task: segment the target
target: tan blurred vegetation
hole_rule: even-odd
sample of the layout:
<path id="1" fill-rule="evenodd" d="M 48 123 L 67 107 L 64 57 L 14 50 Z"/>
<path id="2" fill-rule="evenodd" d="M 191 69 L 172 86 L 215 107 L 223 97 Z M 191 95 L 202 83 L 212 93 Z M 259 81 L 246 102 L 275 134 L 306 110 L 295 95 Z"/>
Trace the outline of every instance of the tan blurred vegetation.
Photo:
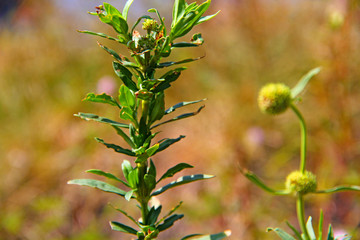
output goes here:
<path id="1" fill-rule="evenodd" d="M 205 110 L 198 116 L 164 127 L 160 137 L 176 137 L 183 133 L 186 138 L 154 159 L 161 172 L 181 161 L 196 165 L 189 173 L 204 172 L 217 175 L 217 178 L 172 190 L 159 199 L 169 209 L 182 199 L 185 203 L 180 210 L 186 217 L 158 239 L 176 239 L 194 232 L 211 233 L 227 229 L 234 231 L 231 239 L 277 239 L 275 235 L 264 232 L 267 226 L 286 228 L 285 220 L 296 223 L 294 199 L 271 196 L 255 187 L 241 175 L 239 168 L 247 168 L 255 172 L 274 187 L 281 188 L 287 174 L 297 168 L 299 159 L 299 128 L 295 116 L 289 112 L 281 116 L 273 117 L 262 115 L 256 105 L 257 92 L 262 85 L 269 82 L 283 82 L 293 87 L 299 78 L 313 67 L 322 66 L 322 71 L 307 88 L 299 107 L 308 123 L 309 135 L 309 152 L 308 169 L 316 173 L 321 188 L 342 184 L 360 184 L 360 10 L 357 1 L 333 1 L 214 0 L 211 12 L 221 9 L 221 13 L 213 20 L 196 29 L 202 32 L 206 42 L 204 47 L 184 51 L 176 50 L 173 54 L 177 59 L 206 55 L 205 59 L 189 65 L 189 68 L 167 93 L 167 105 L 182 101 L 208 98 Z M 118 173 L 123 157 L 95 143 L 93 136 L 118 141 L 112 129 L 100 124 L 85 122 L 72 116 L 79 111 L 95 113 L 112 118 L 118 118 L 110 107 L 80 102 L 87 92 L 96 91 L 100 79 L 114 79 L 119 86 L 111 68 L 111 57 L 96 46 L 96 40 L 124 52 L 112 43 L 105 40 L 76 33 L 76 28 L 110 32 L 109 28 L 99 23 L 96 18 L 87 16 L 89 1 L 74 0 L 72 5 L 58 7 L 52 1 L 26 1 L 0 25 L 0 177 L 0 240 L 27 239 L 31 240 L 46 239 L 129 239 L 123 234 L 110 231 L 107 221 L 121 218 L 107 203 L 124 207 L 129 213 L 137 213 L 135 205 L 97 190 L 66 185 L 66 181 L 74 178 L 88 177 L 84 170 L 93 168 Z M 335 229 L 348 231 L 357 240 L 360 236 L 360 195 L 356 193 L 343 193 L 332 195 L 307 197 L 306 212 L 317 221 L 320 208 L 324 210 L 326 223 L 332 222 Z M 132 13 L 153 7 L 159 8 L 163 14 L 171 9 L 160 1 L 136 0 L 137 4 Z M 110 1 L 116 6 L 122 6 L 123 1 Z"/>

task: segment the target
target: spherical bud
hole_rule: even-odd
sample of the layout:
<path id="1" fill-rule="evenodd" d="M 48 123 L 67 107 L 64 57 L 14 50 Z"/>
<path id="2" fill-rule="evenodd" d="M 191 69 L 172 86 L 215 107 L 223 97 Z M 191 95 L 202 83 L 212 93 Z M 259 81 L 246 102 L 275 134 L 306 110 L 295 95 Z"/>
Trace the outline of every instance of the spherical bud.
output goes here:
<path id="1" fill-rule="evenodd" d="M 290 192 L 297 194 L 297 193 L 304 194 L 305 194 L 316 191 L 317 185 L 316 176 L 312 173 L 308 171 L 306 171 L 303 173 L 299 171 L 294 171 L 287 176 L 286 183 L 286 189 Z"/>
<path id="2" fill-rule="evenodd" d="M 158 27 L 158 24 L 156 20 L 152 19 L 146 19 L 143 24 L 142 27 L 144 30 L 151 31 L 157 31 Z"/>
<path id="3" fill-rule="evenodd" d="M 269 114 L 279 114 L 283 112 L 288 108 L 291 103 L 291 92 L 290 88 L 285 85 L 281 83 L 271 83 L 266 85 L 260 90 L 258 98 L 258 105 L 262 112 Z"/>
<path id="4" fill-rule="evenodd" d="M 141 51 L 148 50 L 152 50 L 156 45 L 156 40 L 154 38 L 150 37 L 141 37 L 138 42 L 139 48 L 140 46 Z"/>

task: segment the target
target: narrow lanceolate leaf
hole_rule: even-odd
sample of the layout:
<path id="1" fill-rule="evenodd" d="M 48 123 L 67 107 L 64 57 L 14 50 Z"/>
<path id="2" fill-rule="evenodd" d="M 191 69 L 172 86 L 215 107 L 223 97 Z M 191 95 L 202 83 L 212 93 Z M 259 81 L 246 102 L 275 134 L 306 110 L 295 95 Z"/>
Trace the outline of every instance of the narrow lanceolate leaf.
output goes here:
<path id="1" fill-rule="evenodd" d="M 297 238 L 298 240 L 302 240 L 301 234 L 299 232 L 296 228 L 287 221 L 286 222 L 287 226 L 291 229 Z M 323 239 L 318 239 L 321 240 Z"/>
<path id="2" fill-rule="evenodd" d="M 133 229 L 133 228 L 123 224 L 115 221 L 111 221 L 110 224 L 112 230 L 118 231 L 134 235 L 137 235 L 137 230 Z"/>
<path id="3" fill-rule="evenodd" d="M 291 89 L 291 97 L 294 98 L 300 94 L 304 89 L 308 83 L 311 78 L 320 72 L 321 68 L 319 67 L 311 70 L 301 78 L 295 87 Z"/>
<path id="4" fill-rule="evenodd" d="M 172 177 L 173 176 L 177 173 L 183 170 L 184 169 L 189 168 L 193 168 L 193 166 L 186 163 L 180 163 L 173 167 L 167 170 L 167 171 L 158 181 L 158 183 L 162 180 L 166 178 Z"/>
<path id="5" fill-rule="evenodd" d="M 331 224 L 330 224 L 328 229 L 327 240 L 334 240 L 334 235 L 333 230 Z"/>
<path id="6" fill-rule="evenodd" d="M 126 192 L 110 184 L 106 183 L 102 181 L 91 179 L 76 179 L 66 182 L 69 184 L 73 184 L 78 185 L 87 186 L 99 189 L 105 192 L 115 193 L 116 194 L 121 196 L 125 196 Z"/>
<path id="7" fill-rule="evenodd" d="M 201 102 L 206 100 L 208 99 L 203 99 L 199 100 L 186 102 L 181 102 L 176 104 L 165 111 L 165 114 L 168 114 L 175 111 L 176 109 L 189 105 Z"/>
<path id="8" fill-rule="evenodd" d="M 177 80 L 179 77 L 182 71 L 183 71 L 187 68 L 183 67 L 180 68 L 177 68 L 169 71 L 160 78 L 164 80 L 152 91 L 155 93 L 163 91 L 171 86 L 170 82 L 171 83 Z"/>
<path id="9" fill-rule="evenodd" d="M 220 240 L 230 236 L 232 231 L 228 230 L 220 233 L 210 235 L 194 234 L 186 236 L 180 240 Z"/>
<path id="10" fill-rule="evenodd" d="M 86 30 L 78 30 L 78 32 L 82 33 L 89 34 L 105 38 L 111 40 L 117 41 L 118 42 L 122 42 L 119 39 L 109 36 L 103 33 L 98 33 Z"/>
<path id="11" fill-rule="evenodd" d="M 139 66 L 135 63 L 134 63 L 127 61 L 117 53 L 114 50 L 110 49 L 103 45 L 98 42 L 98 45 L 107 52 L 116 60 L 122 65 L 127 67 L 138 68 Z"/>
<path id="12" fill-rule="evenodd" d="M 199 57 L 195 58 L 185 59 L 180 61 L 174 62 L 175 61 L 167 62 L 160 63 L 155 67 L 160 68 L 169 67 L 175 65 L 186 63 L 187 63 L 199 60 L 204 57 L 203 55 L 203 57 Z"/>
<path id="13" fill-rule="evenodd" d="M 125 20 L 127 20 L 128 14 L 129 9 L 131 5 L 133 2 L 133 0 L 128 0 L 125 5 L 123 9 L 122 15 Z"/>
<path id="14" fill-rule="evenodd" d="M 120 128 L 116 126 L 112 126 L 116 131 L 118 135 L 119 135 L 132 147 L 130 148 L 135 148 L 135 145 L 128 135 Z"/>
<path id="15" fill-rule="evenodd" d="M 160 194 L 164 192 L 169 189 L 185 184 L 196 181 L 201 180 L 209 179 L 214 177 L 216 176 L 210 175 L 201 174 L 198 174 L 194 175 L 184 176 L 177 179 L 177 180 L 170 183 L 152 193 L 151 196 L 155 196 Z"/>
<path id="16" fill-rule="evenodd" d="M 164 223 L 160 224 L 157 228 L 160 232 L 165 230 L 171 227 L 172 225 L 173 227 L 174 222 L 182 218 L 183 218 L 184 215 L 182 214 L 175 214 L 171 216 L 164 220 Z"/>
<path id="17" fill-rule="evenodd" d="M 254 173 L 247 170 L 246 169 L 243 173 L 250 181 L 254 183 L 261 188 L 266 191 L 275 195 L 288 195 L 289 193 L 288 191 L 284 190 L 275 190 L 269 187 L 261 180 L 257 177 Z"/>
<path id="18" fill-rule="evenodd" d="M 118 208 L 110 204 L 110 206 L 114 208 L 114 209 L 118 211 L 128 218 L 135 224 L 138 226 L 139 226 L 138 222 L 126 212 L 121 209 Z"/>
<path id="19" fill-rule="evenodd" d="M 173 48 L 178 48 L 193 47 L 198 47 L 199 45 L 194 43 L 184 42 L 177 42 L 179 43 L 174 43 L 170 46 Z"/>
<path id="20" fill-rule="evenodd" d="M 121 107 L 117 102 L 112 96 L 108 95 L 105 93 L 100 94 L 88 93 L 86 97 L 82 100 L 85 101 L 87 101 L 100 103 L 104 103 L 109 104 L 114 106 L 118 106 L 120 109 Z"/>
<path id="21" fill-rule="evenodd" d="M 123 82 L 127 87 L 135 92 L 138 91 L 137 85 L 136 84 L 132 79 L 132 74 L 128 69 L 117 62 L 113 62 L 113 67 L 116 74 Z"/>
<path id="22" fill-rule="evenodd" d="M 186 6 L 186 1 L 184 0 L 175 0 L 173 9 L 172 18 L 173 16 L 172 25 L 171 24 L 172 28 L 178 21 L 180 17 L 184 14 Z"/>
<path id="23" fill-rule="evenodd" d="M 312 218 L 311 215 L 308 219 L 308 220 L 306 224 L 306 228 L 310 238 L 310 240 L 316 240 L 316 238 L 312 223 Z"/>
<path id="24" fill-rule="evenodd" d="M 320 190 L 316 191 L 316 193 L 332 193 L 344 191 L 360 191 L 360 186 L 337 186 L 339 187 L 330 188 L 332 189 Z"/>
<path id="25" fill-rule="evenodd" d="M 161 204 L 160 206 L 156 207 L 155 206 L 151 207 L 150 211 L 149 212 L 148 217 L 146 223 L 147 221 L 148 225 L 154 225 L 156 222 L 161 212 L 162 208 Z"/>
<path id="26" fill-rule="evenodd" d="M 134 154 L 131 150 L 128 149 L 125 149 L 119 146 L 114 144 L 110 144 L 103 141 L 103 139 L 97 138 L 95 138 L 98 142 L 103 144 L 104 145 L 108 148 L 110 148 L 119 153 L 121 153 L 125 154 L 129 156 L 135 156 L 135 152 Z"/>
<path id="27" fill-rule="evenodd" d="M 174 118 L 161 123 L 155 125 L 151 127 L 151 129 L 155 128 L 161 125 L 172 122 L 183 119 L 197 115 L 205 106 L 201 106 L 196 112 L 193 112 L 180 115 Z"/>
<path id="28" fill-rule="evenodd" d="M 131 190 L 129 191 L 124 195 L 126 196 L 124 196 L 127 201 L 130 201 L 131 197 L 132 198 L 134 191 L 135 190 Z"/>
<path id="29" fill-rule="evenodd" d="M 118 181 L 124 184 L 125 186 L 130 187 L 128 183 L 127 183 L 121 179 L 120 179 L 114 175 L 110 173 L 105 172 L 101 170 L 95 169 L 91 169 L 86 171 L 88 173 L 96 174 L 97 175 L 106 177 L 106 178 Z"/>
<path id="30" fill-rule="evenodd" d="M 167 138 L 160 141 L 159 148 L 158 148 L 156 153 L 160 152 L 164 150 L 170 146 L 171 145 L 179 141 L 183 138 L 184 138 L 186 137 L 182 135 L 180 136 L 179 137 L 175 139 L 171 139 Z"/>
<path id="31" fill-rule="evenodd" d="M 220 10 L 214 14 L 206 16 L 201 17 L 199 21 L 197 21 L 196 25 L 203 23 L 215 17 L 220 11 Z"/>
<path id="32" fill-rule="evenodd" d="M 164 216 L 156 223 L 156 226 L 160 225 L 164 220 L 170 216 L 181 206 L 183 202 L 181 201 L 179 204 L 174 207 Z"/>
<path id="33" fill-rule="evenodd" d="M 110 124 L 110 125 L 122 128 L 129 128 L 129 125 L 127 124 L 117 122 L 107 118 L 101 117 L 97 115 L 89 113 L 80 113 L 82 112 L 73 115 L 79 117 L 85 120 L 91 120 L 103 123 Z"/>
<path id="34" fill-rule="evenodd" d="M 283 240 L 296 240 L 296 239 L 287 233 L 283 230 L 279 228 L 269 228 L 268 227 L 267 232 L 273 231 Z"/>
<path id="35" fill-rule="evenodd" d="M 318 229 L 318 240 L 322 240 L 323 239 L 322 237 L 323 233 L 322 235 L 323 229 L 323 220 L 324 218 L 323 211 L 321 208 L 320 213 L 320 215 Z"/>

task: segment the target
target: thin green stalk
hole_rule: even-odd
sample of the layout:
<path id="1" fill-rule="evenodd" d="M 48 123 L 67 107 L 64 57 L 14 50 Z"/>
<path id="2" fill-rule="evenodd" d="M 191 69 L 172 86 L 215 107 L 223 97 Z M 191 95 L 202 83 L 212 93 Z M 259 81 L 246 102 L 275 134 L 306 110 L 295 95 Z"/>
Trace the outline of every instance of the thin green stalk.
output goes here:
<path id="1" fill-rule="evenodd" d="M 301 138 L 301 153 L 300 151 L 301 157 L 300 166 L 300 170 L 303 174 L 305 172 L 306 164 L 306 149 L 307 137 L 306 126 L 305 121 L 302 115 L 299 110 L 298 110 L 294 104 L 291 104 L 290 106 L 299 119 L 300 120 Z"/>
<path id="2" fill-rule="evenodd" d="M 296 205 L 297 211 L 297 215 L 299 224 L 302 232 L 303 232 L 305 239 L 306 240 L 310 240 L 306 227 L 305 216 L 304 209 L 304 205 L 303 196 L 300 192 L 299 194 L 298 192 Z"/>

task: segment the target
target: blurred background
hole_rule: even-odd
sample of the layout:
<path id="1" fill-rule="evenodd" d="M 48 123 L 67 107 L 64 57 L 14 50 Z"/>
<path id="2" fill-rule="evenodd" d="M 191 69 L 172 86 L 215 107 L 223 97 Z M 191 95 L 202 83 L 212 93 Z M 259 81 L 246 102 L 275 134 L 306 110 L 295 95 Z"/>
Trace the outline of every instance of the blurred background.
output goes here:
<path id="1" fill-rule="evenodd" d="M 290 111 L 276 118 L 261 114 L 257 106 L 257 93 L 262 85 L 269 82 L 283 82 L 293 87 L 302 75 L 314 67 L 321 66 L 322 70 L 306 89 L 299 107 L 307 121 L 309 137 L 308 154 L 308 169 L 317 174 L 320 189 L 342 184 L 360 184 L 360 9 L 358 0 L 279 0 L 214 0 L 208 13 L 221 12 L 216 18 L 195 28 L 192 33 L 202 32 L 206 43 L 198 49 L 174 50 L 172 59 L 207 56 L 191 65 L 167 92 L 166 105 L 170 106 L 178 102 L 208 98 L 205 109 L 196 117 L 164 126 L 160 137 L 177 137 L 182 134 L 188 137 L 154 158 L 160 173 L 180 162 L 186 162 L 195 166 L 187 174 L 198 173 L 216 174 L 217 178 L 170 190 L 158 199 L 168 210 L 183 199 L 184 203 L 179 212 L 186 214 L 170 231 L 159 236 L 160 240 L 178 239 L 190 233 L 213 233 L 228 229 L 233 231 L 231 239 L 278 239 L 274 234 L 264 232 L 268 226 L 286 228 L 286 219 L 296 226 L 295 199 L 288 197 L 271 196 L 251 184 L 240 172 L 241 168 L 251 169 L 274 188 L 281 188 L 288 173 L 298 168 L 299 156 L 299 128 L 297 118 Z M 112 58 L 96 45 L 96 40 L 126 55 L 126 50 L 110 41 L 75 32 L 84 29 L 114 35 L 110 28 L 88 13 L 102 2 L 93 0 L 0 0 L 0 7 L 0 204 L 0 240 L 30 240 L 49 239 L 54 240 L 131 239 L 126 234 L 110 231 L 108 220 L 124 220 L 108 203 L 126 209 L 129 213 L 138 214 L 135 204 L 94 189 L 65 184 L 69 179 L 89 177 L 84 171 L 93 168 L 120 174 L 120 166 L 124 157 L 96 143 L 93 138 L 98 137 L 121 144 L 113 130 L 105 125 L 82 121 L 72 115 L 78 112 L 91 112 L 114 119 L 119 118 L 111 107 L 80 101 L 89 92 L 116 94 L 120 81 L 114 74 L 111 66 Z M 329 195 L 311 195 L 306 198 L 306 211 L 317 223 L 320 209 L 325 211 L 325 224 L 332 223 L 336 232 L 346 232 L 360 239 L 360 194 L 352 192 Z M 149 8 L 157 7 L 170 25 L 173 1 L 155 0 L 135 0 L 129 15 L 132 23 Z M 111 0 L 114 6 L 122 8 L 125 0 Z M 196 111 L 196 105 L 188 108 Z"/>

